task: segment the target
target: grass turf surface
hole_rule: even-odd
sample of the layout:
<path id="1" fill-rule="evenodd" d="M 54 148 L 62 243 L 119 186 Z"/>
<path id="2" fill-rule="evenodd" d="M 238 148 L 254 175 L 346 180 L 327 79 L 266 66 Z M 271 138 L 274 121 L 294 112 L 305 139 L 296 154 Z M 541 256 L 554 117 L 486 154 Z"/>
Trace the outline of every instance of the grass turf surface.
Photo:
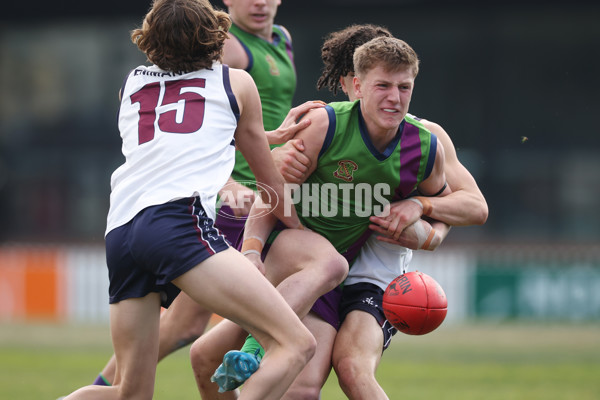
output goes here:
<path id="1" fill-rule="evenodd" d="M 600 400 L 600 324 L 533 325 L 513 324 L 474 324 L 466 326 L 446 325 L 427 335 L 418 337 L 397 334 L 384 356 L 378 371 L 378 379 L 391 399 L 497 400 L 563 400 L 567 399 L 588 400 Z M 81 386 L 91 383 L 111 354 L 108 326 L 75 326 L 51 324 L 4 324 L 0 324 L 0 399 L 55 399 Z M 199 399 L 189 362 L 187 347 L 164 359 L 159 365 L 154 399 Z M 321 394 L 323 400 L 345 399 L 333 372 Z"/>

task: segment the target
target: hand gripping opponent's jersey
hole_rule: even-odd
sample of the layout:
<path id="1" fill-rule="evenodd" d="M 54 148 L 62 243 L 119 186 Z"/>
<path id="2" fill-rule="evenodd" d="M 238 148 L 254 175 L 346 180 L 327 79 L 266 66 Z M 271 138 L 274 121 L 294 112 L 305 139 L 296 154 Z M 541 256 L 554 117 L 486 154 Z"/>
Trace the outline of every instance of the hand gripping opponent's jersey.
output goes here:
<path id="1" fill-rule="evenodd" d="M 126 161 L 112 174 L 110 204 L 106 233 L 130 221 L 138 212 L 147 207 L 165 203 L 176 199 L 198 195 L 209 216 L 214 220 L 216 196 L 231 174 L 234 162 L 234 134 L 239 118 L 239 107 L 230 86 L 228 67 L 215 62 L 211 69 L 182 74 L 166 72 L 155 66 L 140 66 L 131 71 L 122 88 L 122 97 L 118 120 L 118 124 L 123 143 L 121 148 Z"/>
<path id="2" fill-rule="evenodd" d="M 257 87 L 261 99 L 264 129 L 268 131 L 277 129 L 283 121 L 291 108 L 297 80 L 291 43 L 289 38 L 280 26 L 274 24 L 273 31 L 273 41 L 269 42 L 265 40 L 240 29 L 237 25 L 232 24 L 229 33 L 237 38 L 243 47 L 249 59 L 249 63 L 246 70 L 252 77 Z M 240 151 L 236 151 L 236 162 L 232 176 L 237 182 L 254 180 L 254 176 Z"/>
<path id="3" fill-rule="evenodd" d="M 399 128 L 396 136 L 382 153 L 372 144 L 360 111 L 360 101 L 330 103 L 326 108 L 329 115 L 329 129 L 319 155 L 317 168 L 294 195 L 297 213 L 306 227 L 326 237 L 340 253 L 356 253 L 371 232 L 368 228 L 370 216 L 381 213 L 386 204 L 406 198 L 430 175 L 436 157 L 437 138 L 418 121 L 407 115 Z"/>

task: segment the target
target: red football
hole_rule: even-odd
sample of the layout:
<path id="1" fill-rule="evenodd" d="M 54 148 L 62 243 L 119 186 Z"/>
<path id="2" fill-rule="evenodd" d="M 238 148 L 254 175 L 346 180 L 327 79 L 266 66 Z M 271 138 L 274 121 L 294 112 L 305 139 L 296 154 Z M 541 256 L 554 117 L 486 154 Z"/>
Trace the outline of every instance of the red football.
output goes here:
<path id="1" fill-rule="evenodd" d="M 385 316 L 392 325 L 403 333 L 411 335 L 424 335 L 434 330 L 441 325 L 447 315 L 447 298 L 441 286 L 429 275 L 418 272 L 408 272 L 395 278 L 387 287 L 383 296 L 383 308 Z"/>

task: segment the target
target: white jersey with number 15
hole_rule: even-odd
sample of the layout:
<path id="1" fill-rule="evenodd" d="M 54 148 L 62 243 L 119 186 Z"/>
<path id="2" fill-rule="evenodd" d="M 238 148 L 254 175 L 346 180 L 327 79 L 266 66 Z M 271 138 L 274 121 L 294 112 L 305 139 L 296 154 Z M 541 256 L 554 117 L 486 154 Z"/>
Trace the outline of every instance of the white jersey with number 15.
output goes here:
<path id="1" fill-rule="evenodd" d="M 112 174 L 110 203 L 106 233 L 128 222 L 142 209 L 174 200 L 199 195 L 209 217 L 215 220 L 215 206 L 217 193 L 226 182 L 233 168 L 235 151 L 234 134 L 239 116 L 239 109 L 230 85 L 228 67 L 215 62 L 212 69 L 180 74 L 163 71 L 155 66 L 140 66 L 131 71 L 122 89 L 122 97 L 118 120 L 118 125 L 123 142 L 122 149 L 126 161 Z"/>

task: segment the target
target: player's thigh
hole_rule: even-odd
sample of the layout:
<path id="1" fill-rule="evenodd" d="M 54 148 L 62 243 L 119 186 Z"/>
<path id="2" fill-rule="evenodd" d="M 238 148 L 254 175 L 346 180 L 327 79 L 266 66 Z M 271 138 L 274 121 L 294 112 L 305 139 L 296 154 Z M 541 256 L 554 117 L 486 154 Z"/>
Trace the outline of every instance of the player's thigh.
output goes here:
<path id="1" fill-rule="evenodd" d="M 271 246 L 265 260 L 266 276 L 276 286 L 284 279 L 296 272 L 306 268 L 317 268 L 321 267 L 325 268 L 329 264 L 344 265 L 346 262 L 329 241 L 322 236 L 313 232 L 294 229 L 288 229 L 281 232 L 276 238 Z"/>
<path id="2" fill-rule="evenodd" d="M 160 297 L 158 293 L 151 293 L 142 298 L 132 298 L 110 305 L 110 315 L 111 333 L 120 379 L 120 384 L 124 393 L 132 391 L 139 391 L 141 387 L 151 385 L 154 381 L 158 351 L 159 320 L 160 308 Z"/>
<path id="3" fill-rule="evenodd" d="M 376 368 L 381 358 L 383 346 L 383 332 L 376 319 L 369 313 L 359 310 L 354 310 L 348 314 L 341 325 L 335 340 L 332 359 L 335 367 L 339 361 L 351 359 L 360 360 L 366 365 Z"/>
<path id="4" fill-rule="evenodd" d="M 243 329 L 258 333 L 267 332 L 281 342 L 285 342 L 290 339 L 285 337 L 297 329 L 299 335 L 305 332 L 299 320 L 275 288 L 242 254 L 235 250 L 229 249 L 212 256 L 174 280 L 172 281 L 193 299 L 208 309 L 240 325 Z"/>
<path id="5" fill-rule="evenodd" d="M 185 293 L 181 292 L 176 298 L 168 309 L 163 312 L 161 316 L 161 335 L 164 333 L 178 335 L 189 335 L 193 334 L 197 337 L 203 333 L 213 313 L 196 302 Z"/>

